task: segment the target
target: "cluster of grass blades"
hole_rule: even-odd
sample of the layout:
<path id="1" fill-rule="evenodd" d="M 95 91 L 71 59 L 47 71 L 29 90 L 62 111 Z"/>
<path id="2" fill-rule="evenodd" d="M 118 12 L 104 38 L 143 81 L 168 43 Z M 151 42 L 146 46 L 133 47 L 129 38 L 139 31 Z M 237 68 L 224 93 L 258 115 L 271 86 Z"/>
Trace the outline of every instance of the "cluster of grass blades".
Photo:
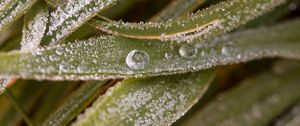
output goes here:
<path id="1" fill-rule="evenodd" d="M 143 0 L 15 0 L 0 0 L 0 125 L 59 126 L 67 125 L 80 126 L 146 126 L 150 125 L 163 126 L 168 125 L 199 126 L 264 126 L 268 125 L 283 126 L 295 126 L 300 125 L 300 114 L 299 110 L 300 94 L 300 57 L 300 21 L 299 0 Z"/>

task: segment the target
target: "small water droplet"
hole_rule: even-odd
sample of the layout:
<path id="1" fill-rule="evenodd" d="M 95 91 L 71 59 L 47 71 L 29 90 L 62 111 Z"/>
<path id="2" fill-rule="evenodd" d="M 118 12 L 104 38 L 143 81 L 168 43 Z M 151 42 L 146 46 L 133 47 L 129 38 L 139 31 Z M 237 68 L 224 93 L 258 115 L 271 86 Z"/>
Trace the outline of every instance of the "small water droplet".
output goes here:
<path id="1" fill-rule="evenodd" d="M 55 52 L 58 56 L 59 55 L 63 54 L 64 49 L 60 47 L 56 49 Z"/>
<path id="2" fill-rule="evenodd" d="M 230 46 L 228 45 L 224 45 L 221 50 L 222 55 L 227 56 L 231 55 L 230 54 Z"/>
<path id="3" fill-rule="evenodd" d="M 185 58 L 191 58 L 195 57 L 197 53 L 197 49 L 192 46 L 184 45 L 185 46 L 181 46 L 179 49 L 179 52 L 180 56 L 184 57 Z"/>
<path id="4" fill-rule="evenodd" d="M 166 59 L 170 59 L 173 55 L 172 54 L 167 52 L 168 53 L 164 53 L 166 54 L 164 55 Z"/>
<path id="5" fill-rule="evenodd" d="M 128 54 L 126 58 L 126 63 L 131 69 L 135 70 L 139 70 L 144 69 L 149 62 L 149 57 L 147 53 L 143 51 L 137 50 L 133 50 L 129 53 Z"/>
<path id="6" fill-rule="evenodd" d="M 60 59 L 61 58 L 55 55 L 50 55 L 49 57 L 50 61 L 55 62 L 55 61 L 59 61 Z"/>

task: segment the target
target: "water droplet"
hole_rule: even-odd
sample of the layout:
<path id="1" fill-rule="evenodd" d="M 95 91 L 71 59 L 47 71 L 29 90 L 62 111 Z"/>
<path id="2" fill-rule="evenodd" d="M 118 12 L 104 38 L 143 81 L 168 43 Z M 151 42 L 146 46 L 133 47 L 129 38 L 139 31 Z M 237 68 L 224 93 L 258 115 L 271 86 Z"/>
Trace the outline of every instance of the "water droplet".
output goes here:
<path id="1" fill-rule="evenodd" d="M 55 61 L 59 61 L 60 59 L 60 57 L 54 55 L 50 55 L 49 57 L 50 61 L 55 62 Z"/>
<path id="2" fill-rule="evenodd" d="M 58 47 L 55 51 L 56 54 L 59 55 L 63 54 L 64 49 L 60 47 Z"/>
<path id="3" fill-rule="evenodd" d="M 224 45 L 221 50 L 222 55 L 227 56 L 231 55 L 230 54 L 230 47 L 228 45 Z"/>
<path id="4" fill-rule="evenodd" d="M 149 57 L 147 53 L 143 51 L 137 50 L 133 50 L 129 53 L 128 54 L 126 58 L 126 63 L 131 69 L 136 70 L 140 70 L 145 68 L 149 61 Z"/>
<path id="5" fill-rule="evenodd" d="M 184 45 L 185 46 L 181 46 L 179 49 L 179 52 L 180 56 L 184 57 L 185 58 L 191 58 L 195 57 L 197 53 L 197 49 L 192 46 Z"/>
<path id="6" fill-rule="evenodd" d="M 172 54 L 167 52 L 167 53 L 164 54 L 164 55 L 166 59 L 170 59 L 173 55 Z"/>

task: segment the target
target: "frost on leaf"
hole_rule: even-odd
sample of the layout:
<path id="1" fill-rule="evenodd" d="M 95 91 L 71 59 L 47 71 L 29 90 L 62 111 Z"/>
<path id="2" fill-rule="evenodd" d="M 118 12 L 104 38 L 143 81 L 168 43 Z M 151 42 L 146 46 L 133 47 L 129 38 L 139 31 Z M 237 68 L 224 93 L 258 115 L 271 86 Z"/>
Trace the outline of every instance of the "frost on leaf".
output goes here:
<path id="1" fill-rule="evenodd" d="M 99 97 L 95 103 L 91 107 L 87 109 L 83 115 L 80 115 L 74 125 L 95 125 L 99 126 L 114 125 L 127 125 L 138 126 L 142 125 L 146 126 L 153 125 L 169 125 L 174 122 L 184 114 L 202 95 L 206 91 L 209 82 L 212 76 L 212 71 L 202 72 L 184 75 L 180 75 L 164 77 L 160 77 L 136 80 L 126 80 L 109 89 L 104 95 Z"/>
<path id="2" fill-rule="evenodd" d="M 4 2 L 0 1 L 1 5 L 0 6 L 3 10 L 5 7 L 5 10 L 4 11 L 0 10 L 0 32 L 4 31 L 10 24 L 11 24 L 25 13 L 37 0 L 11 0 L 9 1 L 5 0 Z M 1 4 L 5 2 L 8 2 L 5 4 Z"/>
<path id="3" fill-rule="evenodd" d="M 120 0 L 68 0 L 66 3 L 60 6 L 54 11 L 50 14 L 50 24 L 49 29 L 47 33 L 47 37 L 49 38 L 51 43 L 49 44 L 56 45 L 60 41 L 66 37 L 75 30 L 83 24 L 94 16 L 100 11 L 114 4 Z"/>
<path id="4" fill-rule="evenodd" d="M 170 40 L 180 42 L 185 41 L 192 42 L 196 39 L 200 41 L 211 39 L 219 35 L 227 32 L 239 26 L 244 24 L 257 17 L 268 12 L 278 6 L 286 2 L 286 0 L 226 0 L 228 1 L 221 2 L 206 9 L 199 11 L 196 13 L 163 22 L 133 23 L 126 23 L 122 21 L 112 22 L 107 22 L 92 20 L 92 24 L 97 28 L 103 31 L 107 32 L 111 34 L 118 35 L 131 38 L 148 39 L 153 39 Z"/>
<path id="5" fill-rule="evenodd" d="M 26 51 L 34 50 L 38 49 L 41 41 L 43 37 L 47 26 L 48 18 L 48 11 L 46 10 L 44 10 L 39 12 L 31 19 L 25 20 L 25 22 L 23 28 L 22 33 L 21 50 Z"/>

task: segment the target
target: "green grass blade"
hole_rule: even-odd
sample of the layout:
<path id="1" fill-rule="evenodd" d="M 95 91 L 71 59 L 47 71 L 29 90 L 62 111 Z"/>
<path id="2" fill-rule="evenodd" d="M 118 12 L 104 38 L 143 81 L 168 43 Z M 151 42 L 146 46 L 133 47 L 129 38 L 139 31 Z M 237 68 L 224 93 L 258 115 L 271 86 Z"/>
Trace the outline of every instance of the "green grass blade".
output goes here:
<path id="1" fill-rule="evenodd" d="M 0 32 L 2 32 L 8 28 L 11 24 L 19 18 L 33 5 L 34 5 L 37 0 L 9 0 L 7 4 L 4 4 L 3 10 L 4 11 L 0 10 Z M 1 4 L 0 6 L 2 6 Z"/>
<path id="2" fill-rule="evenodd" d="M 37 52 L 24 52 L 0 53 L 0 73 L 1 77 L 14 76 L 25 78 L 60 80 L 64 79 L 75 80 L 104 79 L 109 78 L 132 77 L 141 77 L 173 74 L 178 73 L 183 73 L 205 69 L 219 65 L 223 65 L 244 62 L 255 59 L 270 57 L 299 58 L 300 39 L 298 34 L 300 31 L 300 20 L 290 21 L 277 26 L 260 28 L 232 34 L 221 37 L 209 42 L 205 42 L 195 41 L 199 43 L 192 45 L 185 43 L 158 42 L 160 40 L 144 40 L 110 36 L 103 36 L 70 44 L 43 49 Z"/>
<path id="3" fill-rule="evenodd" d="M 32 126 L 34 126 L 33 122 L 31 121 L 27 115 L 24 110 L 20 105 L 20 102 L 19 104 L 15 96 L 8 90 L 7 89 L 6 93 L 12 103 L 15 107 L 18 112 L 20 113 L 27 124 L 27 125 Z"/>
<path id="4" fill-rule="evenodd" d="M 49 28 L 45 37 L 43 40 L 45 43 L 50 42 L 51 45 L 56 45 L 74 31 L 81 26 L 87 21 L 93 17 L 98 13 L 104 9 L 115 4 L 115 3 L 119 1 L 120 0 L 90 0 L 82 2 L 81 0 L 70 0 L 72 1 L 68 1 L 64 4 L 58 7 L 55 11 L 51 12 L 50 17 L 50 21 Z"/>
<path id="5" fill-rule="evenodd" d="M 300 97 L 300 77 L 299 79 L 300 71 L 300 65 L 296 61 L 296 65 L 291 68 L 291 62 L 280 66 L 276 66 L 275 70 L 266 72 L 255 77 L 250 78 L 243 82 L 238 86 L 228 91 L 221 94 L 215 99 L 209 103 L 183 124 L 189 126 L 242 126 L 264 126 L 271 122 L 271 121 L 291 105 L 295 103 Z M 290 68 L 286 68 L 287 65 Z M 278 72 L 278 68 L 280 69 Z"/>
<path id="6" fill-rule="evenodd" d="M 70 96 L 69 99 L 66 100 L 63 105 L 58 108 L 55 112 L 50 115 L 50 117 L 45 120 L 42 125 L 47 126 L 51 125 L 55 125 L 59 126 L 62 125 L 66 125 L 71 121 L 82 111 L 86 108 L 99 93 L 101 91 L 101 87 L 108 81 L 99 81 L 95 82 L 90 82 L 86 83 Z"/>
<path id="7" fill-rule="evenodd" d="M 133 79 L 125 80 L 112 87 L 102 96 L 97 99 L 90 108 L 87 109 L 83 115 L 79 115 L 77 121 L 72 125 L 77 126 L 94 125 L 101 126 L 112 125 L 110 126 L 121 125 L 169 125 L 183 115 L 192 105 L 196 103 L 206 90 L 208 88 L 209 84 L 213 77 L 212 70 L 195 73 L 180 75 L 167 76 L 147 78 L 145 79 Z"/>
<path id="8" fill-rule="evenodd" d="M 18 100 L 18 104 L 22 106 L 26 113 L 30 113 L 33 109 L 34 110 L 36 103 L 37 100 L 41 98 L 42 93 L 47 89 L 39 83 L 32 81 L 19 81 L 21 80 L 17 81 L 15 85 L 12 86 L 9 90 L 15 95 Z M 3 106 L 0 117 L 1 126 L 14 126 L 20 124 L 23 120 L 21 115 L 22 114 L 17 111 L 16 110 L 13 105 L 9 104 L 9 106 L 5 108 L 5 104 L 1 104 L 1 106 Z M 6 102 L 8 101 L 7 97 L 6 99 L 2 99 L 5 100 Z M 24 87 L 25 88 L 20 88 L 20 87 Z"/>
<path id="9" fill-rule="evenodd" d="M 188 13 L 196 9 L 199 5 L 203 4 L 206 0 L 175 0 L 170 3 L 170 4 L 157 14 L 153 16 L 150 20 L 151 21 L 166 21 L 175 17 L 178 17 Z"/>
<path id="10" fill-rule="evenodd" d="M 165 22 L 136 23 L 125 23 L 121 21 L 117 22 L 106 22 L 94 20 L 91 20 L 91 24 L 100 29 L 111 34 L 123 36 L 131 38 L 150 39 L 172 40 L 175 41 L 184 41 L 195 42 L 194 39 L 197 39 L 197 41 L 209 40 L 219 35 L 227 32 L 241 25 L 246 23 L 255 18 L 261 15 L 286 2 L 286 0 L 249 0 L 245 1 L 237 0 L 228 0 L 225 2 L 221 2 L 206 9 L 198 12 L 194 14 L 179 18 L 175 20 L 169 20 Z"/>

